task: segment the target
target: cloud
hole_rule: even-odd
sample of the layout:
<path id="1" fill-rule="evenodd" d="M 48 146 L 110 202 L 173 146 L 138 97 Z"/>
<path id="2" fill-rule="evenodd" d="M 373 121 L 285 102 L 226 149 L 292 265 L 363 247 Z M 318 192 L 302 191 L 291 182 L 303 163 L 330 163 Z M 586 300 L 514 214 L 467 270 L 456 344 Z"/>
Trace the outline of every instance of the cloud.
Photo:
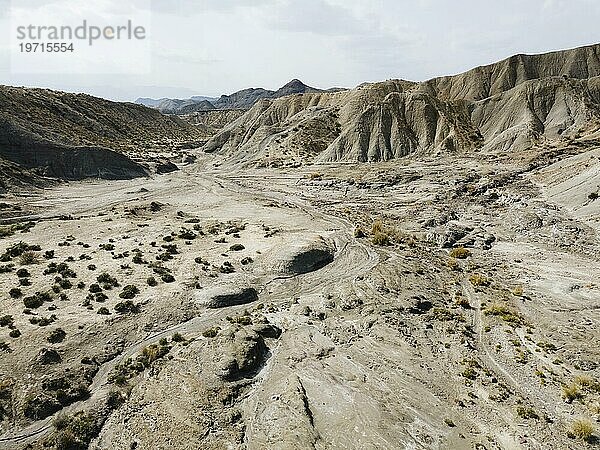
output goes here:
<path id="1" fill-rule="evenodd" d="M 242 8 L 250 9 L 269 4 L 273 4 L 275 0 L 183 0 L 171 0 L 167 1 L 161 0 L 151 0 L 151 12 L 158 13 L 163 13 L 188 16 L 189 15 L 201 15 L 202 13 L 218 11 L 219 12 L 228 12 Z"/>

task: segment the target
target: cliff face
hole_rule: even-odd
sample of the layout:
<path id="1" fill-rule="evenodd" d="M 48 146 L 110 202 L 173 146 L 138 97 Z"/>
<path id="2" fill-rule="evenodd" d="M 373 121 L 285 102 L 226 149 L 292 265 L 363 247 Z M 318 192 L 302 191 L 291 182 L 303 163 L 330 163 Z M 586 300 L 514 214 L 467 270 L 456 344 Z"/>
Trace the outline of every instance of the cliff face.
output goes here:
<path id="1" fill-rule="evenodd" d="M 297 165 L 311 160 L 324 161 L 380 161 L 412 155 L 432 155 L 448 152 L 470 152 L 507 153 L 527 149 L 541 140 L 573 135 L 589 127 L 594 127 L 600 120 L 600 45 L 538 55 L 518 55 L 494 64 L 477 68 L 456 76 L 438 78 L 419 83 L 396 80 L 363 85 L 349 91 L 333 93 L 312 93 L 290 96 L 271 101 L 261 101 L 243 116 L 212 138 L 203 149 L 208 152 L 218 151 L 231 155 L 232 160 L 261 165 Z"/>

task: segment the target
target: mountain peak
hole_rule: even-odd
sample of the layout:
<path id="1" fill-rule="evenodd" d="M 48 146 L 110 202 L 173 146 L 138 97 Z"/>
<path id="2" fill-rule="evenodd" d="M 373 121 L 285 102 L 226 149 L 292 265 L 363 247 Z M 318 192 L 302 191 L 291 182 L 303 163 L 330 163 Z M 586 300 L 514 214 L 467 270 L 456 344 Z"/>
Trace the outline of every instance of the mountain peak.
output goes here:
<path id="1" fill-rule="evenodd" d="M 308 86 L 304 84 L 301 80 L 297 79 L 292 79 L 292 80 L 283 86 L 283 88 L 304 88 L 308 87 Z"/>

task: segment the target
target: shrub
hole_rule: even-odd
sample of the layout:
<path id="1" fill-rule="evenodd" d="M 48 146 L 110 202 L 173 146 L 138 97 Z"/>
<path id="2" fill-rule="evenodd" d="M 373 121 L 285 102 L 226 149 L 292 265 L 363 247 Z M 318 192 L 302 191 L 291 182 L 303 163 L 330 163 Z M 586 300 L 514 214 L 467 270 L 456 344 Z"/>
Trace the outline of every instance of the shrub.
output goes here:
<path id="1" fill-rule="evenodd" d="M 598 199 L 600 194 L 597 192 L 593 192 L 588 195 L 588 199 L 594 201 Z"/>
<path id="2" fill-rule="evenodd" d="M 539 419 L 539 415 L 537 413 L 533 408 L 529 407 L 521 406 L 517 406 L 516 410 L 518 416 L 524 419 Z"/>
<path id="3" fill-rule="evenodd" d="M 230 246 L 230 250 L 233 251 L 241 251 L 245 249 L 245 246 L 241 244 L 237 243 Z"/>
<path id="4" fill-rule="evenodd" d="M 48 342 L 53 343 L 59 343 L 63 341 L 66 336 L 66 332 L 61 328 L 57 328 L 51 332 L 47 339 Z"/>
<path id="5" fill-rule="evenodd" d="M 138 360 L 146 367 L 148 367 L 156 360 L 161 358 L 167 354 L 170 350 L 168 346 L 162 345 L 153 344 L 144 348 L 140 356 L 138 356 Z"/>
<path id="6" fill-rule="evenodd" d="M 171 283 L 175 281 L 175 278 L 169 273 L 164 273 L 161 277 L 162 281 L 166 283 Z"/>
<path id="7" fill-rule="evenodd" d="M 167 254 L 171 255 L 175 255 L 179 253 L 176 244 L 163 244 L 161 247 L 164 249 Z"/>
<path id="8" fill-rule="evenodd" d="M 207 338 L 213 338 L 217 336 L 219 331 L 220 331 L 220 327 L 213 327 L 206 330 L 202 333 L 203 336 Z"/>
<path id="9" fill-rule="evenodd" d="M 106 307 L 102 307 L 98 309 L 97 314 L 104 315 L 110 315 L 110 311 Z"/>
<path id="10" fill-rule="evenodd" d="M 246 265 L 253 263 L 255 261 L 250 257 L 244 257 L 240 262 L 240 264 L 245 266 Z"/>
<path id="11" fill-rule="evenodd" d="M 477 372 L 474 368 L 470 367 L 467 367 L 461 374 L 463 377 L 471 380 L 475 380 L 477 377 Z"/>
<path id="12" fill-rule="evenodd" d="M 479 287 L 480 286 L 489 286 L 490 282 L 486 277 L 480 274 L 474 274 L 469 277 L 469 280 L 473 286 Z"/>
<path id="13" fill-rule="evenodd" d="M 31 282 L 29 278 L 20 278 L 19 281 L 19 285 L 22 286 L 31 286 Z"/>
<path id="14" fill-rule="evenodd" d="M 458 271 L 460 268 L 460 266 L 458 262 L 455 258 L 449 258 L 447 262 L 447 266 L 448 266 L 450 270 L 454 271 Z"/>
<path id="15" fill-rule="evenodd" d="M 378 232 L 373 235 L 372 242 L 373 244 L 381 246 L 389 246 L 391 243 L 389 235 L 385 233 L 379 232 Z"/>
<path id="16" fill-rule="evenodd" d="M 97 277 L 97 282 L 103 284 L 105 284 L 117 287 L 119 284 L 116 278 L 112 276 L 105 272 L 104 272 Z"/>
<path id="17" fill-rule="evenodd" d="M 99 284 L 93 283 L 95 284 L 90 285 L 89 290 L 89 292 L 93 293 L 97 293 L 102 291 L 101 286 L 100 288 Z"/>
<path id="18" fill-rule="evenodd" d="M 2 256 L 2 261 L 7 261 L 11 259 L 11 258 L 15 258 L 20 256 L 24 253 L 30 251 L 34 252 L 37 251 L 41 251 L 41 247 L 38 245 L 29 245 L 21 241 L 21 242 L 14 244 L 8 248 Z"/>
<path id="19" fill-rule="evenodd" d="M 53 438 L 54 446 L 59 450 L 73 450 L 86 449 L 93 438 L 99 434 L 100 430 L 99 419 L 92 413 L 80 411 L 68 416 L 59 416 L 53 423 L 55 430 Z"/>
<path id="20" fill-rule="evenodd" d="M 20 330 L 16 329 L 12 329 L 9 333 L 9 336 L 12 338 L 17 338 L 21 336 L 21 334 Z"/>
<path id="21" fill-rule="evenodd" d="M 567 402 L 571 403 L 573 401 L 582 397 L 582 395 L 580 389 L 578 385 L 574 383 L 573 383 L 569 385 L 563 385 L 562 388 L 563 396 Z"/>
<path id="22" fill-rule="evenodd" d="M 0 265 L 0 274 L 3 273 L 9 273 L 13 271 L 14 269 L 14 265 L 12 264 L 6 264 L 4 265 Z"/>
<path id="23" fill-rule="evenodd" d="M 37 254 L 35 252 L 31 251 L 26 251 L 20 255 L 19 261 L 20 265 L 29 265 L 38 264 L 39 262 L 39 258 Z"/>
<path id="24" fill-rule="evenodd" d="M 58 284 L 61 288 L 66 290 L 71 289 L 73 285 L 72 284 L 68 279 L 61 279 Z"/>
<path id="25" fill-rule="evenodd" d="M 526 323 L 524 319 L 515 311 L 504 305 L 500 304 L 493 304 L 484 309 L 484 315 L 491 316 L 497 316 L 506 322 L 517 325 L 525 325 Z"/>
<path id="26" fill-rule="evenodd" d="M 595 431 L 592 422 L 586 419 L 576 419 L 571 425 L 571 433 L 575 438 L 583 440 L 587 442 L 591 441 Z"/>
<path id="27" fill-rule="evenodd" d="M 452 249 L 448 255 L 452 258 L 461 259 L 465 259 L 471 256 L 472 254 L 470 250 L 463 248 L 465 247 L 458 247 L 453 249 Z"/>
<path id="28" fill-rule="evenodd" d="M 121 314 L 130 313 L 135 313 L 139 311 L 139 307 L 136 305 L 130 300 L 126 300 L 126 301 L 118 303 L 114 306 L 115 311 Z"/>
<path id="29" fill-rule="evenodd" d="M 11 288 L 9 292 L 9 296 L 14 299 L 16 299 L 21 298 L 23 294 L 20 288 Z"/>
<path id="30" fill-rule="evenodd" d="M 135 297 L 140 292 L 138 288 L 134 285 L 128 285 L 123 288 L 123 290 L 119 295 L 120 298 L 127 299 L 131 299 Z"/>
<path id="31" fill-rule="evenodd" d="M 588 375 L 582 374 L 584 375 L 579 375 L 575 377 L 574 382 L 578 385 L 584 388 L 589 387 L 594 385 L 594 379 Z"/>
<path id="32" fill-rule="evenodd" d="M 10 326 L 12 325 L 14 320 L 12 315 L 5 315 L 1 317 L 0 318 L 0 327 Z"/>
<path id="33" fill-rule="evenodd" d="M 357 238 L 364 238 L 366 235 L 364 231 L 360 227 L 356 227 L 354 231 L 354 237 Z"/>
<path id="34" fill-rule="evenodd" d="M 522 286 L 517 286 L 512 290 L 512 294 L 517 297 L 519 297 L 523 296 L 524 291 Z"/>
<path id="35" fill-rule="evenodd" d="M 174 342 L 184 342 L 186 339 L 179 333 L 177 332 L 172 335 L 171 340 Z"/>
<path id="36" fill-rule="evenodd" d="M 154 287 L 158 285 L 158 283 L 155 277 L 151 276 L 149 277 L 148 277 L 146 281 L 149 286 Z"/>
<path id="37" fill-rule="evenodd" d="M 468 299 L 462 296 L 457 296 L 455 300 L 456 305 L 463 308 L 467 309 L 471 307 L 470 306 Z"/>
<path id="38" fill-rule="evenodd" d="M 27 278 L 31 276 L 29 271 L 27 269 L 23 268 L 22 268 L 18 270 L 17 270 L 16 274 L 18 278 Z"/>
<path id="39" fill-rule="evenodd" d="M 48 292 L 37 292 L 32 296 L 26 297 L 22 300 L 26 308 L 33 309 L 37 308 L 43 305 L 44 302 L 48 302 L 52 301 L 52 295 Z"/>
<path id="40" fill-rule="evenodd" d="M 179 238 L 187 240 L 192 240 L 196 239 L 197 235 L 192 231 L 186 228 L 182 228 L 180 232 L 179 233 Z"/>

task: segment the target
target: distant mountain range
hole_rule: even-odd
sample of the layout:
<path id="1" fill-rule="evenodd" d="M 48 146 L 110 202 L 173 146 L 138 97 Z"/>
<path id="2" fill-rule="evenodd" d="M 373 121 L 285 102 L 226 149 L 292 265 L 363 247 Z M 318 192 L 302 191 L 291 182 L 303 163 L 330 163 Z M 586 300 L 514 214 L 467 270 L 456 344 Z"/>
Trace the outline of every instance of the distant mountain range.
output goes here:
<path id="1" fill-rule="evenodd" d="M 159 99 L 145 98 L 138 98 L 134 103 L 141 104 L 156 109 L 165 114 L 175 114 L 180 115 L 203 111 L 233 109 L 249 109 L 258 101 L 262 99 L 275 99 L 286 96 L 295 94 L 312 93 L 335 92 L 345 90 L 340 88 L 335 88 L 324 90 L 308 86 L 298 79 L 294 79 L 279 89 L 275 91 L 262 88 L 250 88 L 239 91 L 229 95 L 223 95 L 218 98 L 202 96 L 194 96 L 188 99 L 177 99 L 163 98 Z"/>

